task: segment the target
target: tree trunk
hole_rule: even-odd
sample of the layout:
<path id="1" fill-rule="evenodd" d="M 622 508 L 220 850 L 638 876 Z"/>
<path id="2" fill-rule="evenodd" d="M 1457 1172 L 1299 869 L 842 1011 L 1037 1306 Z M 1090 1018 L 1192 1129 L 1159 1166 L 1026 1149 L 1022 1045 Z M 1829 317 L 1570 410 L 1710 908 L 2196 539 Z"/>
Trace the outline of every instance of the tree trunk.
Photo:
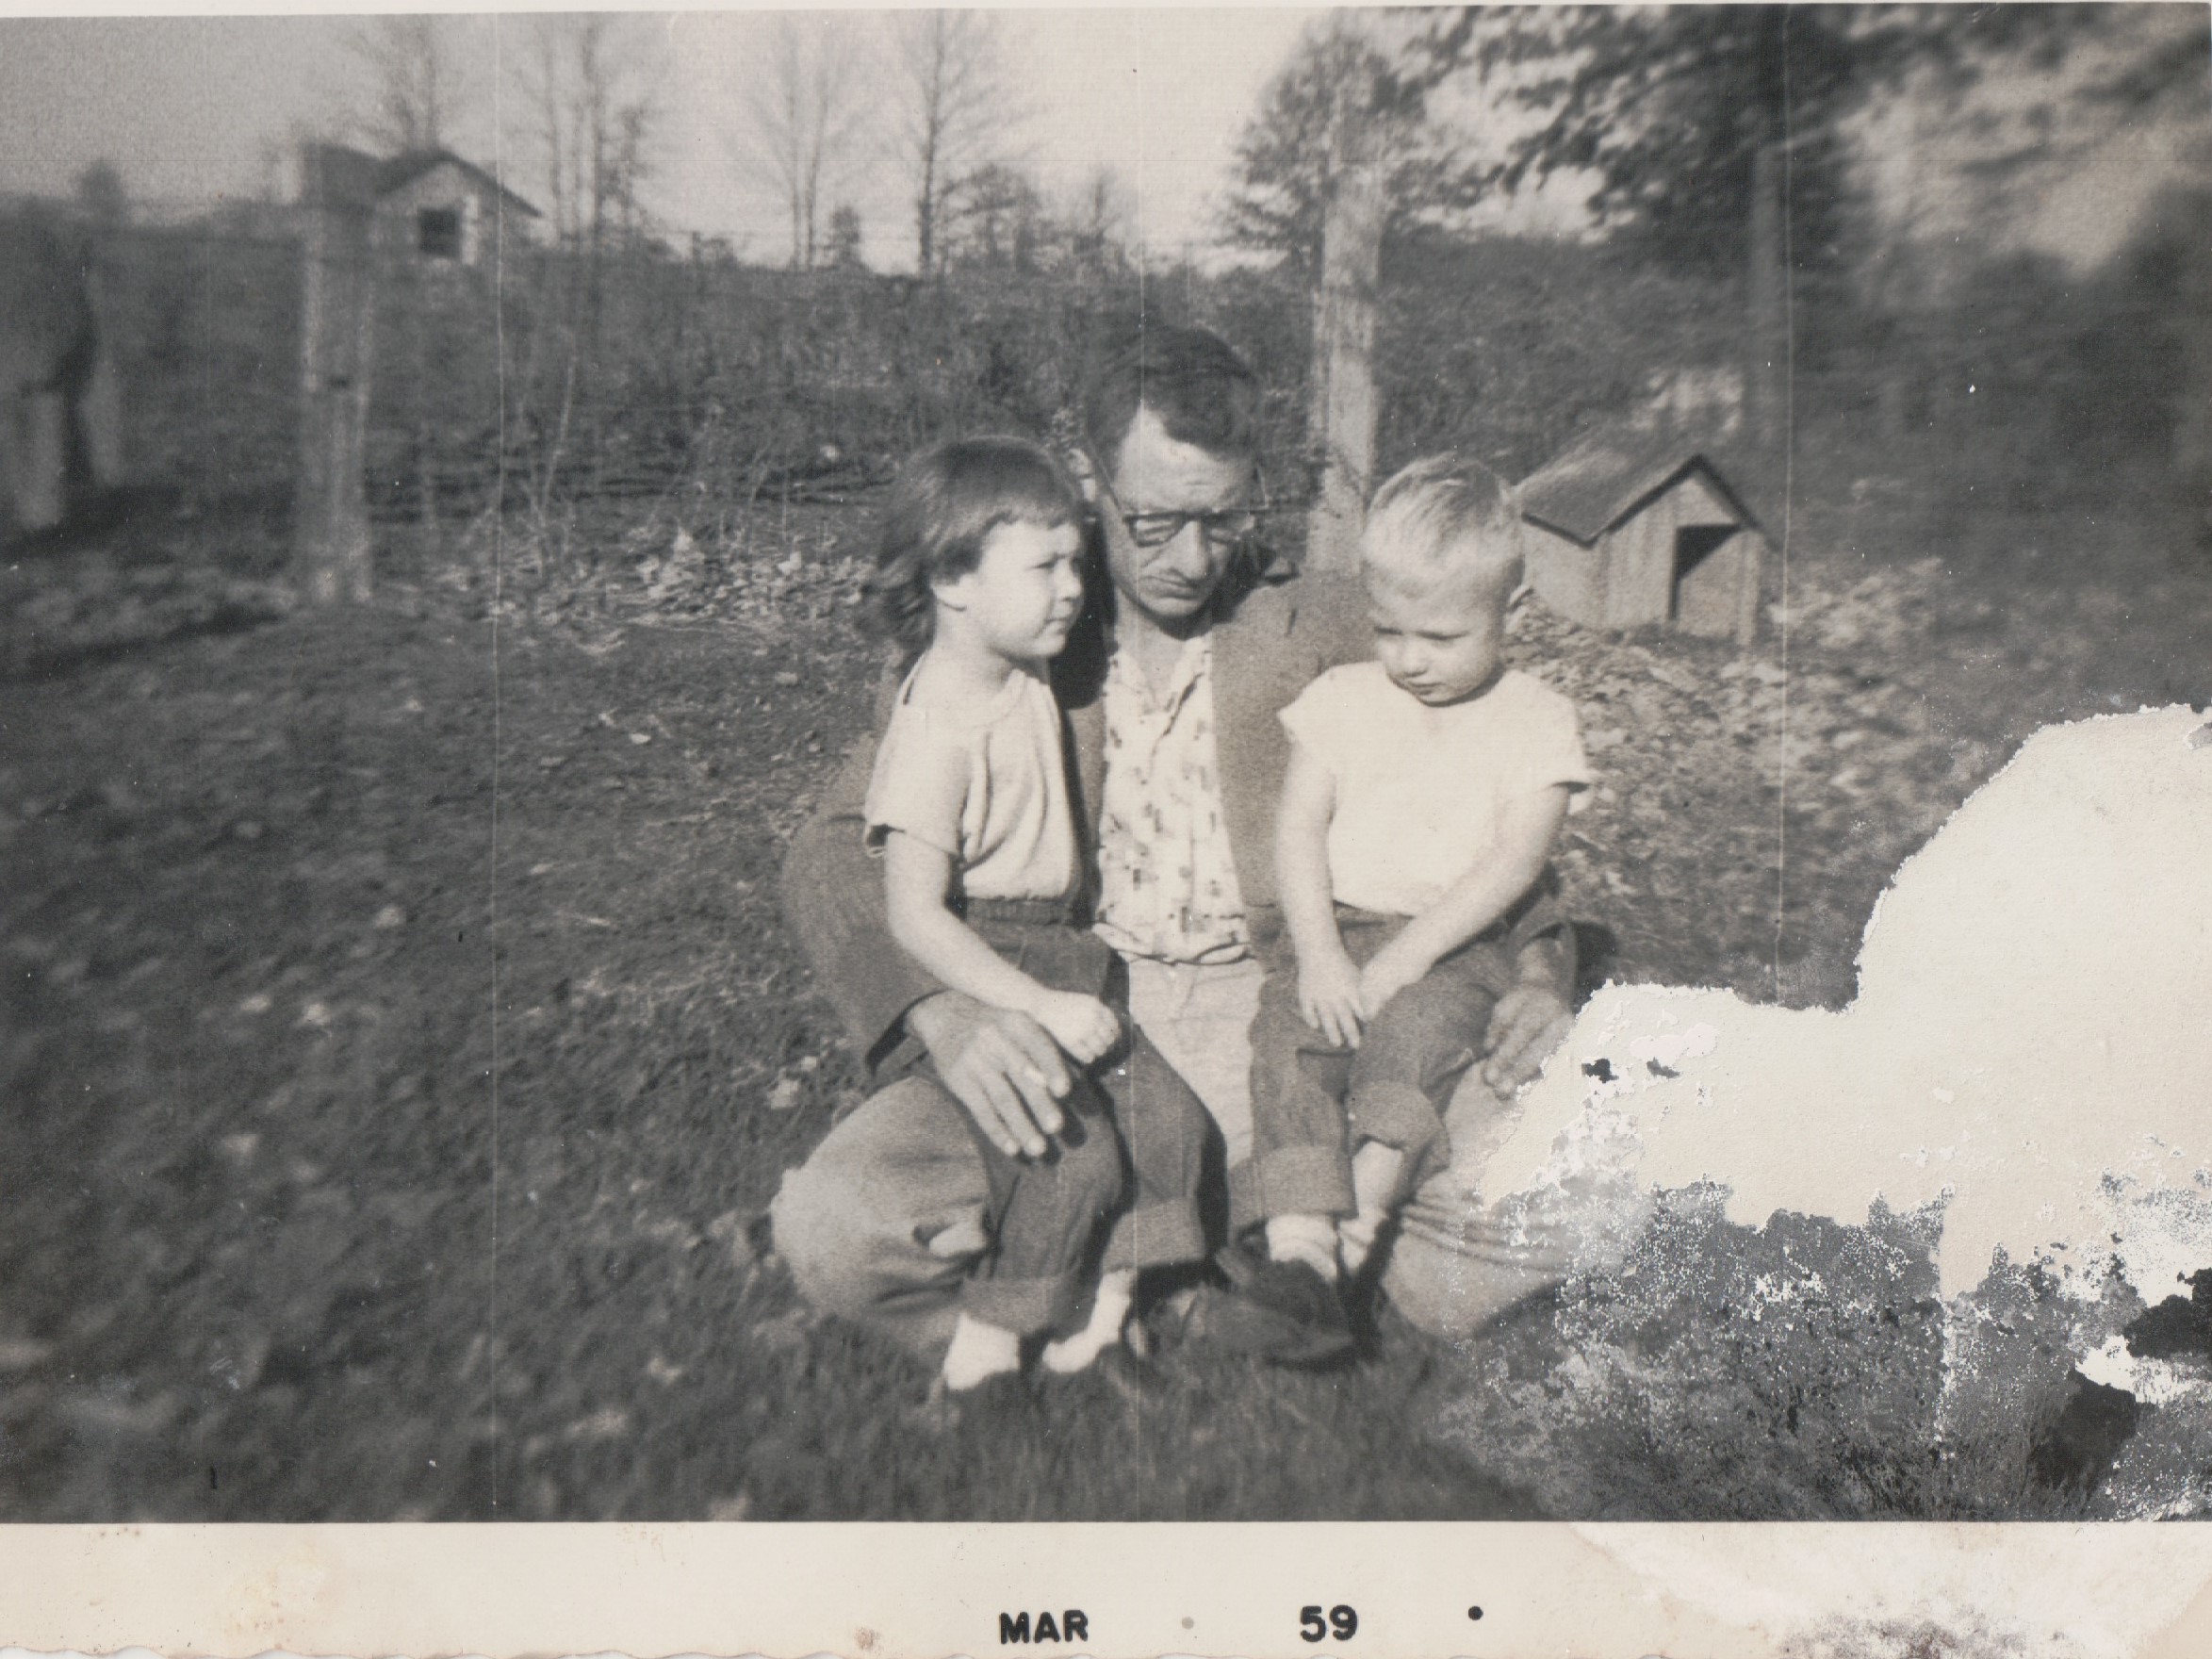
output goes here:
<path id="1" fill-rule="evenodd" d="M 936 178 L 937 146 L 935 134 L 933 130 L 925 135 L 921 161 L 921 182 L 916 203 L 917 216 L 917 276 L 924 281 L 929 281 L 933 274 L 937 193 Z"/>
<path id="2" fill-rule="evenodd" d="M 1325 210 L 1320 284 L 1316 304 L 1309 428 L 1320 449 L 1321 488 L 1308 517 L 1306 562 L 1310 569 L 1351 569 L 1372 482 L 1378 409 L 1373 363 L 1381 242 L 1385 213 L 1381 176 L 1362 121 L 1340 110 L 1332 134 L 1331 189 Z"/>
<path id="3" fill-rule="evenodd" d="M 1778 140 L 1761 143 L 1754 156 L 1746 272 L 1747 326 L 1745 374 L 1746 438 L 1769 500 L 1781 485 L 1789 399 L 1789 330 L 1785 260 L 1784 144 Z"/>

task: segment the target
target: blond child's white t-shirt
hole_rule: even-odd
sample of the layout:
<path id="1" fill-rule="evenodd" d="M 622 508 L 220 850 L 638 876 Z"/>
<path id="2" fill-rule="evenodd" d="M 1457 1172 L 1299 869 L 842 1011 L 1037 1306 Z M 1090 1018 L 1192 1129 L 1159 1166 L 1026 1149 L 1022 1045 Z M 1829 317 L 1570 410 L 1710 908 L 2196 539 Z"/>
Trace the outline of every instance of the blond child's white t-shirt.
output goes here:
<path id="1" fill-rule="evenodd" d="M 863 808 L 868 844 L 878 846 L 886 830 L 896 830 L 951 856 L 959 871 L 961 890 L 971 898 L 1057 898 L 1068 892 L 1073 874 L 1074 838 L 1062 757 L 1059 709 L 1042 676 L 1018 669 L 988 705 L 964 709 L 937 704 L 920 693 L 915 673 L 908 676 L 880 745 Z"/>
<path id="2" fill-rule="evenodd" d="M 1370 661 L 1333 668 L 1311 682 L 1279 716 L 1296 743 L 1334 777 L 1335 808 L 1326 841 L 1332 890 L 1336 902 L 1387 914 L 1413 916 L 1432 907 L 1493 847 L 1504 809 L 1516 798 L 1558 785 L 1571 790 L 1570 812 L 1580 806 L 1591 780 L 1573 701 L 1526 673 L 1510 669 L 1483 696 L 1434 709 L 1392 683 L 1381 664 Z"/>

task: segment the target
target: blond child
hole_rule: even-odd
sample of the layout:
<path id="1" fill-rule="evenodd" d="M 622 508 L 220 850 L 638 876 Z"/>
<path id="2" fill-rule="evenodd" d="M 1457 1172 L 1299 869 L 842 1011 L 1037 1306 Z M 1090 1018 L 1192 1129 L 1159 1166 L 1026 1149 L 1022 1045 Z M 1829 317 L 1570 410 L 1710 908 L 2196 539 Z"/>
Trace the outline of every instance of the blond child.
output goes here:
<path id="1" fill-rule="evenodd" d="M 946 1389 L 960 1392 L 1019 1369 L 1024 1337 L 1067 1326 L 1106 1220 L 1122 1207 L 1130 1188 L 1112 1103 L 1091 1069 L 1121 1043 L 1122 1019 L 1103 999 L 1113 958 L 1101 940 L 1074 924 L 1081 885 L 1061 743 L 1061 715 L 1046 674 L 1082 611 L 1085 508 L 1076 485 L 1047 452 L 1019 439 L 975 438 L 939 444 L 910 459 L 893 488 L 869 593 L 879 620 L 915 655 L 882 740 L 864 807 L 869 840 L 882 854 L 889 928 L 899 944 L 946 988 L 1036 1019 L 1076 1064 L 1080 1076 L 1063 1105 L 1064 1126 L 1042 1157 L 1018 1159 L 975 1130 L 989 1173 L 991 1249 L 963 1285 L 961 1311 L 942 1371 Z M 1141 1125 L 1138 1202 L 1155 1222 L 1164 1206 L 1190 1211 L 1185 1224 L 1145 1234 L 1196 1238 L 1194 1121 Z M 1122 1339 L 1139 1260 L 1134 1244 L 1109 1241 L 1089 1323 L 1043 1349 L 1048 1371 L 1077 1372 Z M 1122 1111 L 1143 1113 L 1145 1102 L 1122 1099 Z"/>
<path id="2" fill-rule="evenodd" d="M 1516 980 L 1505 939 L 1513 915 L 1536 889 L 1565 815 L 1590 780 L 1571 701 L 1502 662 L 1505 616 L 1523 574 L 1516 513 L 1503 483 L 1485 469 L 1443 455 L 1414 463 L 1377 492 L 1360 545 L 1377 657 L 1323 673 L 1280 715 L 1292 746 L 1280 808 L 1274 855 L 1287 954 L 1279 939 L 1261 943 L 1270 969 L 1253 1031 L 1254 1169 L 1270 1257 L 1308 1267 L 1327 1281 L 1361 1271 L 1391 1210 L 1445 1155 L 1442 1115 L 1455 1085 L 1483 1049 L 1491 1012 Z"/>

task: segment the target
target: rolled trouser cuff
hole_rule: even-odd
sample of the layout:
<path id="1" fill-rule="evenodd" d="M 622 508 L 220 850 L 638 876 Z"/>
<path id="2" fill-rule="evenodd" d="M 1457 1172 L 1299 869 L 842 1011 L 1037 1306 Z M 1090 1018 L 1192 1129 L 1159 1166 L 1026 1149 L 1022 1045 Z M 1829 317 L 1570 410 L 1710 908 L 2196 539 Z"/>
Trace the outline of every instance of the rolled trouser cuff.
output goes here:
<path id="1" fill-rule="evenodd" d="M 1371 1140 L 1406 1153 L 1408 1168 L 1421 1161 L 1443 1137 L 1444 1129 L 1438 1111 L 1424 1092 L 1408 1082 L 1381 1081 L 1354 1087 L 1346 1108 L 1352 1141 Z"/>
<path id="2" fill-rule="evenodd" d="M 960 1309 L 977 1321 L 1024 1335 L 1063 1326 L 1069 1319 L 1075 1302 L 1076 1277 L 1069 1273 L 1043 1278 L 970 1277 L 961 1288 Z"/>
<path id="3" fill-rule="evenodd" d="M 1137 1206 L 1115 1218 L 1108 1234 L 1103 1260 L 1105 1269 L 1146 1268 L 1204 1259 L 1208 1255 L 1204 1229 L 1195 1202 L 1188 1200 L 1167 1200 Z"/>
<path id="4" fill-rule="evenodd" d="M 1305 1145 L 1277 1148 L 1255 1156 L 1252 1162 L 1253 1197 L 1256 1204 L 1255 1221 L 1284 1214 L 1352 1214 L 1356 1207 L 1348 1158 L 1340 1146 Z"/>

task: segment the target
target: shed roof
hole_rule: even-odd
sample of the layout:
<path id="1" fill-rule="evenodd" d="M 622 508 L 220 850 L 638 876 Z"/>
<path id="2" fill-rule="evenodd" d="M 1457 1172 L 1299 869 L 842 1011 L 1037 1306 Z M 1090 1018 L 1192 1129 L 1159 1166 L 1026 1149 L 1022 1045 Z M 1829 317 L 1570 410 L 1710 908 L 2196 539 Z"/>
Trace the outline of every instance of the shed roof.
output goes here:
<path id="1" fill-rule="evenodd" d="M 452 152 L 441 148 L 403 153 L 382 162 L 375 188 L 378 197 L 388 195 L 440 166 L 451 164 L 480 188 L 503 199 L 508 205 L 533 218 L 542 217 L 539 209 L 502 185 L 495 176 Z"/>
<path id="2" fill-rule="evenodd" d="M 1693 471 L 1701 472 L 1747 526 L 1759 528 L 1757 517 L 1711 457 L 1715 446 L 1679 427 L 1653 428 L 1639 421 L 1623 420 L 1606 423 L 1582 435 L 1564 452 L 1520 485 L 1523 516 L 1588 548 Z"/>

